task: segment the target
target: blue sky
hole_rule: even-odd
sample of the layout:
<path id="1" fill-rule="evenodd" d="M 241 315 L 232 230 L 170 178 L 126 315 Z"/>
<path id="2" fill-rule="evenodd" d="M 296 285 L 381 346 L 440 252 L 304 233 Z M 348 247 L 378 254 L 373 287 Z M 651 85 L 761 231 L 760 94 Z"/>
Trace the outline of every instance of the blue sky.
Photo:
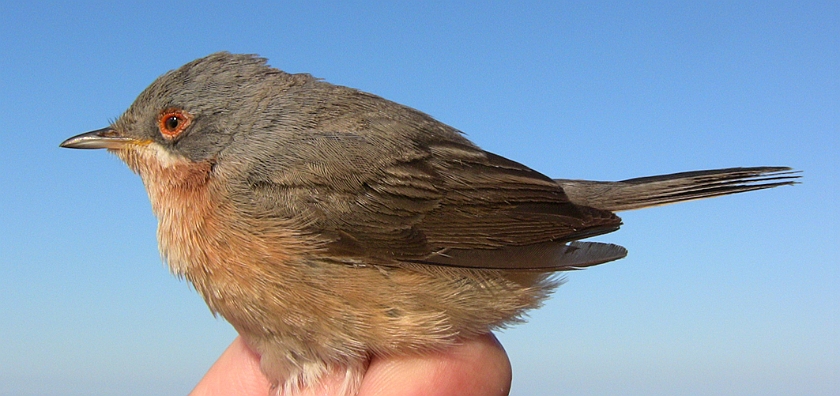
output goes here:
<path id="1" fill-rule="evenodd" d="M 221 5 L 205 3 L 7 2 L 0 3 L 0 316 L 0 395 L 186 394 L 236 334 L 227 323 L 214 317 L 186 283 L 170 276 L 157 255 L 154 218 L 141 182 L 118 159 L 104 152 L 62 150 L 56 145 L 68 136 L 108 125 L 157 75 L 218 50 L 259 54 L 284 71 L 310 73 L 334 83 L 362 89 L 421 110 L 461 130 L 482 147 L 556 177 L 610 180 L 715 167 L 787 165 L 804 171 L 803 185 L 621 214 L 626 224 L 617 232 L 598 239 L 622 244 L 631 251 L 627 259 L 567 275 L 568 282 L 527 323 L 499 333 L 514 367 L 513 395 L 752 395 L 840 395 L 840 218 L 837 201 L 840 189 L 840 7 L 837 2 L 770 2 L 524 3 L 424 4 L 292 2 Z"/>

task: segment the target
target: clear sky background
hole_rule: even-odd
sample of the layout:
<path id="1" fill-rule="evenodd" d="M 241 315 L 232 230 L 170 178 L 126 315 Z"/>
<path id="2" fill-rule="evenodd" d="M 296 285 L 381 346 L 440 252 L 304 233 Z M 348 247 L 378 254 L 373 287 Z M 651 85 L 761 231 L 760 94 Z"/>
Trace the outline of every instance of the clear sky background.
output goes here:
<path id="1" fill-rule="evenodd" d="M 106 126 L 156 77 L 191 60 L 220 50 L 262 54 L 274 66 L 290 72 L 307 72 L 331 82 L 365 90 L 418 109 L 466 132 L 478 145 L 555 177 L 609 180 L 716 167 L 786 165 L 805 171 L 801 185 L 623 214 L 625 227 L 600 239 L 628 247 L 627 259 L 567 275 L 568 281 L 542 309 L 532 312 L 530 322 L 499 333 L 514 365 L 513 395 L 840 395 L 840 170 L 840 5 L 836 2 L 647 2 L 643 3 L 477 2 L 472 4 L 325 2 L 275 2 L 229 5 L 159 2 L 3 2 L 0 6 L 0 378 L 0 395 L 137 395 L 186 394 L 236 334 L 226 322 L 213 316 L 188 284 L 170 276 L 158 257 L 154 220 L 141 180 L 107 152 L 58 149 L 58 143 L 71 135 Z"/>

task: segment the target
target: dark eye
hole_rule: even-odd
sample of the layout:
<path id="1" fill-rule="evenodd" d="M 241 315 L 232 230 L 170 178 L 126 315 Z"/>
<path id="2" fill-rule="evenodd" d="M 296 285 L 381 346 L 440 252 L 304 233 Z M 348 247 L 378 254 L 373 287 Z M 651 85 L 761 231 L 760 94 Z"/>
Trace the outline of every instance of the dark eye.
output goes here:
<path id="1" fill-rule="evenodd" d="M 171 116 L 165 120 L 165 127 L 167 131 L 173 131 L 177 130 L 182 121 L 179 117 L 175 116 Z"/>
<path id="2" fill-rule="evenodd" d="M 158 121 L 159 130 L 163 137 L 169 139 L 173 139 L 180 135 L 186 128 L 189 125 L 192 118 L 190 114 L 180 109 L 167 109 L 160 113 Z"/>

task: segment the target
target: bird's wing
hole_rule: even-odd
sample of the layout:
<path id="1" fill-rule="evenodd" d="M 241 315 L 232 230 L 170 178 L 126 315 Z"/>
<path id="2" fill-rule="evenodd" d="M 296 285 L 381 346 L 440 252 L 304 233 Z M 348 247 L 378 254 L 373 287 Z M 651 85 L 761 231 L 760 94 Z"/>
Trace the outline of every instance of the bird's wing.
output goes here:
<path id="1" fill-rule="evenodd" d="M 623 257 L 627 252 L 620 246 L 596 243 L 568 242 L 617 230 L 621 220 L 611 212 L 572 204 L 555 181 L 525 166 L 479 149 L 466 141 L 434 139 L 426 142 L 414 140 L 407 146 L 376 139 L 353 133 L 311 133 L 276 149 L 296 152 L 295 156 L 282 155 L 282 164 L 271 162 L 280 160 L 268 155 L 251 168 L 246 179 L 249 192 L 252 215 L 264 218 L 294 218 L 305 227 L 299 232 L 326 238 L 325 248 L 331 257 L 343 257 L 352 262 L 392 263 L 411 262 L 461 267 L 488 268 L 566 270 L 598 264 Z"/>

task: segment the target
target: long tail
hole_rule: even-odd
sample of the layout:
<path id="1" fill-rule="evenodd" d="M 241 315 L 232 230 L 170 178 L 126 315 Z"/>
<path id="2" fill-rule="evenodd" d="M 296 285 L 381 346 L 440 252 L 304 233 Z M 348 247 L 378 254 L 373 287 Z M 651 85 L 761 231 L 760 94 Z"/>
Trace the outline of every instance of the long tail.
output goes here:
<path id="1" fill-rule="evenodd" d="M 613 211 L 630 210 L 713 197 L 743 192 L 796 184 L 800 173 L 787 167 L 751 167 L 749 168 L 731 168 L 677 173 L 665 175 L 637 178 L 614 182 L 606 182 L 579 180 L 555 179 L 563 188 L 570 200 L 577 204 Z"/>

